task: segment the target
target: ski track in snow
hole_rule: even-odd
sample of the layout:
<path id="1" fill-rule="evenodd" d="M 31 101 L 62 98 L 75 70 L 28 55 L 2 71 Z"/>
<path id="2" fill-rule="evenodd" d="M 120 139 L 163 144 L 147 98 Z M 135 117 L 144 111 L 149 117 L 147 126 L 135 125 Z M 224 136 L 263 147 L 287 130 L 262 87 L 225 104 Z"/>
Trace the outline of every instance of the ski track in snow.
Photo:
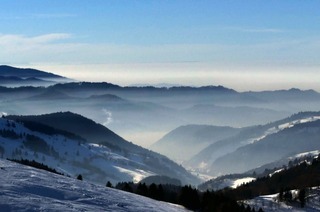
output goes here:
<path id="1" fill-rule="evenodd" d="M 169 211 L 178 212 L 187 210 L 181 206 L 153 200 L 148 198 L 109 188 L 74 179 L 25 166 L 1 159 L 0 162 L 0 177 L 1 181 L 0 198 L 0 212 L 13 211 L 96 211 L 148 211 L 156 211 L 165 212 Z"/>

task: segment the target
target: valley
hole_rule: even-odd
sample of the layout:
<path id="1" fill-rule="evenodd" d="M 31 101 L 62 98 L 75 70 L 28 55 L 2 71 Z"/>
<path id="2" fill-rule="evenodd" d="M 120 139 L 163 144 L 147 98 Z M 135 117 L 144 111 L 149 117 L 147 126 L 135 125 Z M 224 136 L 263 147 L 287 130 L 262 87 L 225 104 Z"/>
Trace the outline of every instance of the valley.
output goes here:
<path id="1" fill-rule="evenodd" d="M 137 184 L 146 182 L 150 185 L 157 182 L 164 185 L 173 183 L 179 186 L 192 185 L 203 192 L 207 189 L 217 191 L 228 188 L 235 189 L 243 184 L 254 182 L 259 178 L 283 171 L 290 161 L 294 167 L 307 157 L 314 157 L 319 153 L 320 112 L 316 112 L 320 105 L 320 94 L 314 91 L 293 89 L 277 91 L 251 92 L 240 92 L 220 86 L 189 87 L 185 86 L 160 88 L 156 87 L 124 87 L 109 83 L 65 82 L 57 81 L 53 85 L 41 86 L 4 86 L 0 87 L 1 104 L 0 133 L 0 153 L 2 159 L 27 160 L 41 163 L 71 178 L 81 175 L 86 182 L 104 186 L 107 182 L 115 185 L 122 182 L 131 182 Z M 17 74 L 25 69 L 16 69 Z M 42 73 L 37 71 L 31 73 Z"/>

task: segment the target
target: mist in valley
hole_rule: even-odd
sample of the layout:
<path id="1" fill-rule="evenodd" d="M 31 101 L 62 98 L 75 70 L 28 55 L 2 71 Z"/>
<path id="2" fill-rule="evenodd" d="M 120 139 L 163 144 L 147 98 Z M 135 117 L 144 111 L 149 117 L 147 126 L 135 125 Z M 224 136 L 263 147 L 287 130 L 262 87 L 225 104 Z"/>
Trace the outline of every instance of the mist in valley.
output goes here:
<path id="1" fill-rule="evenodd" d="M 215 160 L 236 150 L 243 145 L 248 144 L 248 140 L 263 136 L 267 128 L 263 126 L 301 111 L 316 111 L 320 104 L 320 94 L 310 90 L 305 91 L 296 89 L 260 92 L 240 92 L 220 86 L 194 87 L 180 87 L 158 88 L 150 86 L 146 87 L 124 87 L 108 83 L 73 82 L 64 84 L 58 84 L 47 87 L 36 87 L 2 88 L 0 93 L 1 97 L 1 109 L 3 113 L 11 115 L 38 115 L 59 112 L 69 111 L 80 114 L 101 124 L 127 140 L 133 143 L 163 154 L 189 169 L 214 176 L 221 174 L 218 170 L 214 172 L 214 166 L 208 169 Z M 205 155 L 209 150 L 212 154 Z M 227 162 L 223 167 L 229 167 Z M 222 173 L 228 173 L 228 168 Z"/>
<path id="2" fill-rule="evenodd" d="M 49 113 L 63 111 L 70 111 L 81 114 L 102 124 L 133 142 L 143 146 L 148 147 L 160 139 L 167 133 L 180 126 L 193 124 L 201 125 L 228 126 L 238 128 L 268 123 L 283 118 L 300 111 L 311 111 L 316 110 L 320 104 L 319 94 L 301 90 L 274 91 L 271 98 L 269 94 L 259 93 L 240 93 L 226 88 L 212 87 L 199 88 L 191 87 L 160 88 L 148 87 L 120 87 L 108 84 L 72 83 L 67 87 L 62 84 L 45 88 L 41 87 L 7 88 L 1 92 L 1 103 L 3 112 L 10 114 L 19 114 L 24 115 Z"/>
<path id="3" fill-rule="evenodd" d="M 15 1 L 3 1 L 0 8 L 0 173 L 4 180 L 6 189 L 0 194 L 0 211 L 20 209 L 17 203 L 29 207 L 21 211 L 52 207 L 72 211 L 87 210 L 144 211 L 174 211 L 178 210 L 209 211 L 269 211 L 276 208 L 280 211 L 294 210 L 299 206 L 319 210 L 320 187 L 320 116 L 319 27 L 315 24 L 319 17 L 319 1 L 253 1 L 239 2 L 211 1 L 73 1 Z M 108 196 L 122 196 L 116 189 L 171 203 L 167 205 L 127 195 L 122 199 L 108 199 Z M 16 162 L 44 170 L 39 173 L 32 168 L 21 168 Z M 27 203 L 31 199 L 39 201 L 39 205 Z M 48 179 L 54 179 L 58 182 L 50 185 Z"/>

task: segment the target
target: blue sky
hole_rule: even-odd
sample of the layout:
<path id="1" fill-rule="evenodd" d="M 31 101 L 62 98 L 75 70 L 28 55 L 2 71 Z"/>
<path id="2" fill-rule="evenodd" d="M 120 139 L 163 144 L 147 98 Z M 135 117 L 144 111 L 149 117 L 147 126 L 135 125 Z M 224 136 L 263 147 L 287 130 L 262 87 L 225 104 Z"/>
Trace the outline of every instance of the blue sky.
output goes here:
<path id="1" fill-rule="evenodd" d="M 320 90 L 320 22 L 320 1 L 276 0 L 219 1 L 159 0 L 89 0 L 57 0 L 53 1 L 43 0 L 3 0 L 0 4 L 0 63 L 23 67 L 33 67 L 60 74 L 80 80 L 99 81 L 106 81 L 124 85 L 140 83 L 168 83 L 199 86 L 211 84 L 215 85 L 220 84 L 240 90 L 258 90 L 296 87 L 304 89 L 309 88 Z"/>

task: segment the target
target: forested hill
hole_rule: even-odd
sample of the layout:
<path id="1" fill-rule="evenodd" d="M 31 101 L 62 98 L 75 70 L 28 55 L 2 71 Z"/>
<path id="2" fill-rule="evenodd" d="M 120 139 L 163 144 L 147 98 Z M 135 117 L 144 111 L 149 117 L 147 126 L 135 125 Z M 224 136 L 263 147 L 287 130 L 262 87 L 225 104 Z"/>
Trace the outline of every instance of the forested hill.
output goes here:
<path id="1" fill-rule="evenodd" d="M 320 186 L 320 157 L 315 158 L 310 162 L 303 162 L 299 165 L 292 167 L 258 179 L 250 183 L 241 186 L 236 189 L 228 189 L 221 191 L 228 196 L 240 200 L 251 199 L 258 196 L 277 193 L 294 189 L 304 189 L 309 187 Z"/>

